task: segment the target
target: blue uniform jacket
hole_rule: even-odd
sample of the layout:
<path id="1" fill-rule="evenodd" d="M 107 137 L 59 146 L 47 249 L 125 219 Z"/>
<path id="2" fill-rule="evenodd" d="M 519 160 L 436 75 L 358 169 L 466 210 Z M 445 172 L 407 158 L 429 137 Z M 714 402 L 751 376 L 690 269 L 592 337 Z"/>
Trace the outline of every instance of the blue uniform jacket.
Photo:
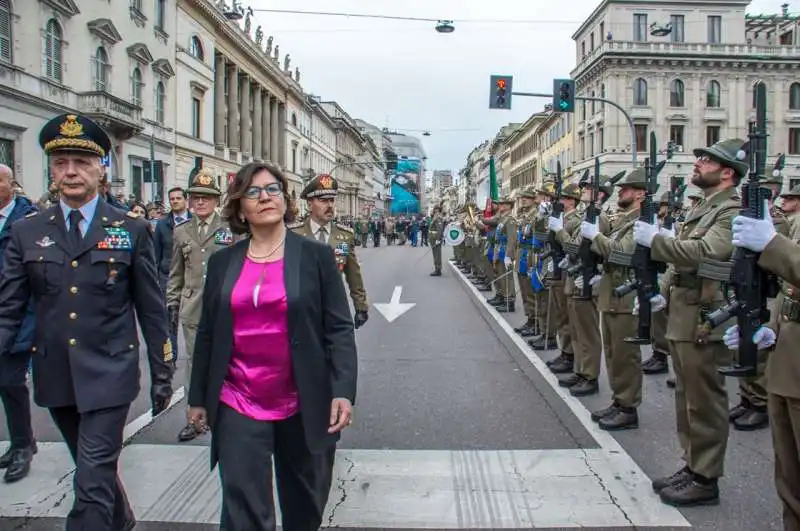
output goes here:
<path id="1" fill-rule="evenodd" d="M 28 214 L 37 211 L 36 207 L 25 197 L 17 196 L 15 206 L 0 233 L 0 276 L 3 268 L 2 258 L 6 248 L 10 240 L 12 225 L 18 220 L 23 218 Z M 35 323 L 34 319 L 35 315 L 32 299 L 27 308 L 27 312 L 15 341 L 11 349 L 11 353 L 28 352 L 32 346 L 35 327 Z"/>

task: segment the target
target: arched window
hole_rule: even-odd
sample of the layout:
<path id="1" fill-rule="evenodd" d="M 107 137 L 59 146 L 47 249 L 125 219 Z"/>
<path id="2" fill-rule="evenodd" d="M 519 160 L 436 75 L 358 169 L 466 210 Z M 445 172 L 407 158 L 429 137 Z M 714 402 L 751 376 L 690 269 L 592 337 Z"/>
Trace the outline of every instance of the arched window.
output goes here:
<path id="1" fill-rule="evenodd" d="M 63 82 L 63 32 L 59 22 L 54 19 L 50 19 L 46 24 L 45 41 L 45 76 L 59 82 Z"/>
<path id="2" fill-rule="evenodd" d="M 633 87 L 634 89 L 634 105 L 641 106 L 646 106 L 648 101 L 647 94 L 648 88 L 646 80 L 642 78 L 639 78 L 635 80 Z"/>
<path id="3" fill-rule="evenodd" d="M 132 73 L 131 78 L 131 102 L 140 107 L 142 103 L 142 92 L 143 86 L 141 70 L 137 67 L 135 67 Z"/>
<path id="4" fill-rule="evenodd" d="M 670 84 L 670 107 L 675 107 L 680 108 L 685 106 L 684 91 L 684 83 L 678 79 L 674 79 Z"/>
<path id="5" fill-rule="evenodd" d="M 165 104 L 166 92 L 165 87 L 163 82 L 159 81 L 156 86 L 155 95 L 155 119 L 157 123 L 163 124 L 165 120 Z"/>
<path id="6" fill-rule="evenodd" d="M 110 68 L 107 51 L 102 47 L 98 47 L 94 57 L 94 67 L 95 89 L 99 91 L 107 91 L 109 88 L 109 72 Z"/>
<path id="7" fill-rule="evenodd" d="M 789 93 L 789 110 L 800 110 L 800 83 L 793 83 L 790 88 Z"/>
<path id="8" fill-rule="evenodd" d="M 189 53 L 198 60 L 203 61 L 204 59 L 204 53 L 202 43 L 198 36 L 192 36 L 190 40 L 189 47 Z"/>
<path id="9" fill-rule="evenodd" d="M 0 60 L 11 63 L 13 58 L 12 56 L 13 42 L 12 33 L 13 19 L 10 0 L 0 0 Z"/>
<path id="10" fill-rule="evenodd" d="M 717 81 L 711 80 L 708 84 L 707 88 L 706 101 L 706 107 L 711 108 L 716 108 L 720 107 L 721 103 L 721 99 L 720 92 L 721 92 L 720 85 Z"/>

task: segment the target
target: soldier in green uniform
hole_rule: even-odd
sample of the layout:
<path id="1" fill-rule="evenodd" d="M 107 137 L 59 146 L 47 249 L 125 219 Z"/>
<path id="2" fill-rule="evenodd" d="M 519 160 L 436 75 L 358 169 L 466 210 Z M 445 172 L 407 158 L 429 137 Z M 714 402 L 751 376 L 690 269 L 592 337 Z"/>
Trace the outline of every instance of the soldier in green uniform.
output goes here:
<path id="1" fill-rule="evenodd" d="M 533 247 L 534 233 L 534 225 L 537 213 L 535 201 L 537 194 L 534 186 L 527 186 L 521 190 L 519 198 L 520 202 L 518 212 L 518 239 L 517 252 L 515 258 L 518 279 L 524 311 L 527 319 L 520 327 L 515 328 L 515 332 L 519 333 L 522 337 L 528 337 L 535 336 L 541 333 L 538 329 L 535 311 L 535 292 L 531 283 L 531 275 L 539 273 L 533 270 L 537 265 Z"/>
<path id="2" fill-rule="evenodd" d="M 495 288 L 497 295 L 497 302 L 493 303 L 499 312 L 506 313 L 515 311 L 516 291 L 512 269 L 517 241 L 517 222 L 511 212 L 515 201 L 508 197 L 501 197 L 498 201 L 497 225 L 495 231 L 495 248 L 493 266 L 495 277 Z"/>
<path id="3" fill-rule="evenodd" d="M 669 355 L 669 346 L 665 336 L 666 332 L 668 311 L 665 307 L 664 311 L 652 312 L 651 323 L 652 347 L 652 356 L 642 363 L 642 369 L 643 373 L 653 375 L 667 373 L 669 369 L 668 359 Z M 669 191 L 662 194 L 659 200 L 659 208 L 657 218 L 660 227 L 668 214 L 669 198 Z"/>
<path id="4" fill-rule="evenodd" d="M 769 421 L 767 407 L 768 400 L 766 368 L 768 353 L 764 348 L 758 351 L 758 376 L 739 378 L 739 386 L 740 403 L 729 410 L 729 419 L 733 425 L 734 429 L 741 431 L 753 431 L 766 428 Z M 769 204 L 771 217 L 777 233 L 788 237 L 790 230 L 790 225 L 788 220 L 774 204 L 774 200 L 779 196 L 783 183 L 782 175 L 778 174 L 769 177 L 762 181 L 762 187 L 769 189 L 771 194 Z M 772 314 L 780 312 L 779 300 L 771 298 L 768 302 L 768 306 Z"/>
<path id="5" fill-rule="evenodd" d="M 356 329 L 366 323 L 369 317 L 368 311 L 369 306 L 359 264 L 355 252 L 355 240 L 353 230 L 343 225 L 333 222 L 335 207 L 335 199 L 338 194 L 338 182 L 330 175 L 323 174 L 317 176 L 310 181 L 301 193 L 300 197 L 308 202 L 309 215 L 304 221 L 293 223 L 287 227 L 298 234 L 324 242 L 331 246 L 336 256 L 336 262 L 347 283 L 355 311 L 354 322 Z"/>
<path id="6" fill-rule="evenodd" d="M 442 246 L 444 234 L 444 221 L 442 215 L 442 207 L 438 205 L 433 210 L 433 215 L 428 232 L 434 264 L 434 270 L 430 276 L 442 276 Z"/>
<path id="7" fill-rule="evenodd" d="M 599 315 L 597 311 L 596 296 L 587 300 L 582 298 L 582 290 L 575 289 L 574 281 L 581 272 L 577 271 L 571 275 L 565 273 L 564 294 L 571 350 L 562 347 L 561 355 L 547 364 L 553 373 L 567 375 L 559 378 L 559 384 L 569 389 L 572 396 L 586 396 L 598 392 L 597 379 L 600 371 L 601 349 L 601 338 L 599 328 Z M 548 227 L 562 244 L 569 243 L 581 244 L 580 226 L 582 219 L 578 201 L 588 202 L 591 195 L 590 183 L 586 183 L 582 186 L 572 185 L 567 186 L 562 194 L 569 198 L 565 200 L 563 216 L 559 218 L 550 217 Z M 561 264 L 563 270 L 569 267 L 569 258 Z"/>
<path id="8" fill-rule="evenodd" d="M 483 217 L 477 221 L 477 227 L 482 233 L 481 238 L 480 255 L 477 260 L 479 273 L 477 282 L 479 291 L 492 291 L 495 277 L 493 265 L 495 250 L 495 230 L 498 223 L 497 208 L 496 202 L 491 208 L 492 214 L 490 217 Z M 488 302 L 493 303 L 499 302 L 499 296 L 496 295 Z"/>
<path id="9" fill-rule="evenodd" d="M 673 475 L 655 480 L 652 485 L 664 503 L 677 506 L 687 506 L 718 503 L 719 498 L 718 479 L 724 474 L 724 459 L 729 435 L 728 398 L 724 377 L 719 374 L 718 367 L 732 363 L 731 353 L 722 342 L 723 332 L 732 325 L 732 320 L 713 331 L 701 326 L 703 312 L 712 311 L 720 307 L 725 301 L 719 282 L 699 277 L 698 271 L 704 259 L 728 261 L 733 251 L 731 229 L 732 218 L 738 214 L 741 204 L 736 188 L 748 170 L 742 139 L 727 139 L 706 148 L 694 149 L 696 160 L 691 182 L 703 191 L 705 198 L 688 213 L 676 236 L 659 232 L 657 225 L 639 221 L 635 223 L 634 238 L 637 243 L 651 248 L 653 259 L 673 264 L 669 297 L 670 307 L 666 336 L 669 341 L 676 381 L 675 397 L 678 438 L 683 451 L 684 466 Z"/>
<path id="10" fill-rule="evenodd" d="M 612 263 L 608 259 L 613 251 L 632 254 L 636 246 L 633 236 L 634 223 L 640 214 L 641 204 L 646 195 L 645 168 L 639 167 L 632 171 L 618 183 L 617 216 L 611 223 L 607 234 L 601 234 L 598 223 L 581 222 L 581 235 L 592 241 L 592 249 L 604 258 L 603 272 L 598 289 L 598 309 L 602 313 L 601 326 L 609 385 L 612 391 L 612 404 L 603 410 L 593 413 L 592 417 L 601 429 L 616 430 L 638 428 L 638 408 L 642 400 L 641 352 L 639 346 L 625 342 L 623 338 L 636 336 L 638 320 L 633 314 L 633 303 L 636 293 L 632 292 L 623 297 L 615 297 L 613 290 L 627 281 L 633 272 L 629 268 Z"/>

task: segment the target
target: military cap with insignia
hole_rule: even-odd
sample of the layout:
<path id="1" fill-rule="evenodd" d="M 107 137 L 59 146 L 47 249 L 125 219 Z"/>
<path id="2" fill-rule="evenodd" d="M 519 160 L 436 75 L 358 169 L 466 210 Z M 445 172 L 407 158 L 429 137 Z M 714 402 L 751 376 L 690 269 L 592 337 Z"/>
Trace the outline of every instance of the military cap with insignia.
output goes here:
<path id="1" fill-rule="evenodd" d="M 515 200 L 509 196 L 501 196 L 495 202 L 495 203 L 500 204 L 512 204 L 512 206 L 515 202 Z"/>
<path id="2" fill-rule="evenodd" d="M 220 196 L 221 192 L 217 184 L 217 181 L 209 170 L 205 168 L 201 168 L 197 172 L 187 191 L 188 193 L 193 194 Z"/>
<path id="3" fill-rule="evenodd" d="M 313 178 L 306 186 L 300 194 L 300 199 L 307 199 L 329 197 L 336 197 L 338 194 L 338 181 L 330 175 L 326 174 L 320 174 Z"/>
<path id="4" fill-rule="evenodd" d="M 91 154 L 103 158 L 111 151 L 111 141 L 107 134 L 100 126 L 90 119 L 76 114 L 63 114 L 52 119 L 43 126 L 39 135 L 39 144 L 46 154 L 65 151 Z"/>
<path id="5" fill-rule="evenodd" d="M 788 191 L 781 194 L 780 197 L 791 197 L 795 198 L 800 197 L 800 185 L 797 185 L 793 187 Z"/>
<path id="6" fill-rule="evenodd" d="M 580 202 L 582 194 L 582 190 L 578 184 L 568 184 L 562 188 L 561 196 L 574 199 Z"/>
<path id="7" fill-rule="evenodd" d="M 646 189 L 646 171 L 644 167 L 637 167 L 626 175 L 626 176 L 614 184 L 619 187 L 628 187 L 638 189 Z"/>
<path id="8" fill-rule="evenodd" d="M 707 156 L 721 164 L 734 170 L 738 176 L 743 177 L 747 174 L 749 167 L 747 160 L 747 156 L 748 142 L 735 138 L 720 141 L 708 147 L 694 149 L 693 153 L 695 157 Z"/>
<path id="9" fill-rule="evenodd" d="M 551 181 L 543 183 L 541 187 L 537 189 L 537 194 L 543 194 L 552 197 L 555 193 L 555 184 Z"/>
<path id="10" fill-rule="evenodd" d="M 667 191 L 662 193 L 659 200 L 659 204 L 662 205 L 668 205 L 669 203 L 669 191 Z"/>
<path id="11" fill-rule="evenodd" d="M 521 189 L 519 193 L 519 198 L 525 198 L 536 199 L 538 195 L 535 185 L 528 185 Z"/>

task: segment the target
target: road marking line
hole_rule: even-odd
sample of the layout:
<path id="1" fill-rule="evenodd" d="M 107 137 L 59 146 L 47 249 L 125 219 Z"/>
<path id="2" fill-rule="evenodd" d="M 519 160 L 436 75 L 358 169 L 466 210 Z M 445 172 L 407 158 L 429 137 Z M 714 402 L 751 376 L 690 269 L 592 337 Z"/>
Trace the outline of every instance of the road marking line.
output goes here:
<path id="1" fill-rule="evenodd" d="M 610 498 L 634 500 L 642 511 L 644 505 L 650 506 L 647 511 L 651 514 L 660 513 L 665 521 L 680 521 L 681 523 L 646 524 L 651 525 L 691 526 L 677 509 L 664 505 L 653 491 L 648 477 L 624 449 L 610 433 L 600 429 L 591 419 L 591 412 L 576 398 L 569 394 L 568 390 L 559 386 L 557 377 L 549 371 L 545 363 L 526 342 L 524 338 L 518 335 L 504 317 L 493 308 L 453 262 L 448 262 L 451 268 L 472 293 L 541 375 L 557 395 L 562 399 L 588 432 L 597 442 L 605 456 L 606 466 L 616 480 L 606 484 Z M 628 512 L 630 507 L 621 505 L 620 510 Z"/>
<path id="2" fill-rule="evenodd" d="M 152 414 L 152 409 L 148 409 L 146 412 L 130 422 L 125 427 L 123 433 L 123 443 L 127 443 L 139 432 L 155 420 Z M 165 410 L 156 417 L 157 418 L 166 413 L 182 400 L 185 394 L 185 388 L 182 386 L 175 390 L 169 404 Z"/>
<path id="3" fill-rule="evenodd" d="M 485 450 L 481 451 L 415 450 L 339 450 L 337 454 L 335 474 L 323 525 L 327 527 L 459 529 L 629 527 L 683 526 L 684 520 L 677 511 L 658 510 L 618 488 L 614 492 L 622 497 L 608 496 L 616 480 L 605 451 L 598 449 L 581 450 Z M 218 523 L 221 497 L 218 474 L 209 470 L 208 446 L 134 444 L 124 448 L 120 461 L 120 472 L 138 521 L 210 524 Z M 30 476 L 10 489 L 0 489 L 0 517 L 66 517 L 72 504 L 71 459 L 62 443 L 42 443 Z"/>

